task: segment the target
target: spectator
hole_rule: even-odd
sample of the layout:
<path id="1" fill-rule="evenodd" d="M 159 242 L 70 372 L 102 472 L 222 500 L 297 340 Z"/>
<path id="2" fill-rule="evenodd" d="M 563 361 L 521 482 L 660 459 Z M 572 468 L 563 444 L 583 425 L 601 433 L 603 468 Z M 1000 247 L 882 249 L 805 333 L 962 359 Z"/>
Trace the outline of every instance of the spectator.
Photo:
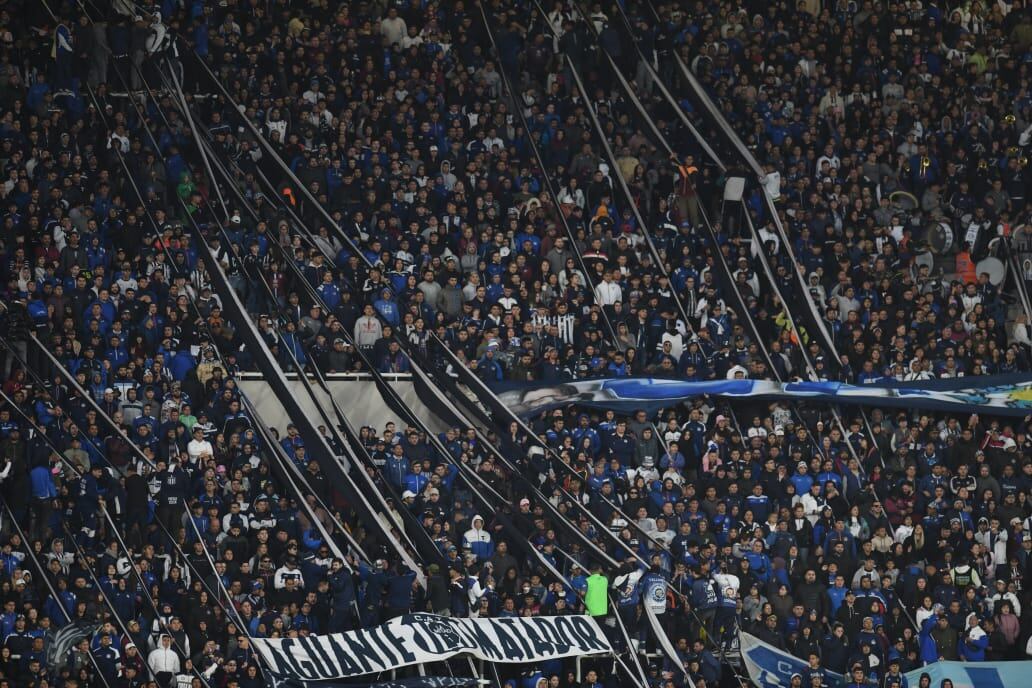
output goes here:
<path id="1" fill-rule="evenodd" d="M 0 157 L 5 163 L 0 241 L 4 395 L 0 416 L 0 491 L 13 518 L 2 519 L 3 578 L 19 601 L 3 621 L 21 655 L 14 684 L 94 682 L 135 685 L 148 668 L 130 668 L 129 633 L 98 631 L 60 667 L 33 667 L 35 639 L 70 621 L 157 620 L 147 664 L 164 680 L 255 686 L 262 680 L 246 637 L 347 630 L 417 609 L 503 617 L 577 609 L 608 618 L 609 576 L 621 579 L 615 610 L 633 637 L 655 640 L 636 622 L 650 590 L 666 589 L 661 624 L 679 653 L 664 662 L 707 685 L 721 679 L 711 653 L 739 627 L 829 670 L 892 686 L 891 651 L 910 670 L 922 659 L 1020 656 L 1028 604 L 1029 429 L 1023 420 L 915 409 L 834 409 L 825 404 L 704 397 L 661 411 L 544 404 L 515 428 L 480 382 L 563 385 L 599 377 L 916 384 L 1028 373 L 1031 364 L 1021 263 L 1028 216 L 1029 113 L 1021 82 L 1030 22 L 1021 2 L 987 10 L 885 5 L 728 10 L 666 3 L 528 7 L 506 1 L 489 5 L 394 3 L 333 8 L 297 4 L 243 13 L 237 4 L 167 4 L 158 11 L 19 3 L 0 22 Z M 457 403 L 456 427 L 435 438 L 408 399 L 384 398 L 406 425 L 267 434 L 237 381 L 269 365 L 294 373 L 426 374 L 417 378 Z M 1009 265 L 1005 282 L 984 272 L 990 254 Z M 584 672 L 589 684 L 623 685 L 624 676 Z M 566 665 L 548 668 L 548 685 L 567 686 Z M 351 479 L 382 519 L 362 513 Z M 48 573 L 25 576 L 37 553 Z"/>
<path id="2" fill-rule="evenodd" d="M 484 519 L 479 515 L 475 515 L 472 520 L 472 527 L 463 534 L 463 549 L 472 552 L 479 560 L 483 561 L 490 560 L 495 550 L 490 533 L 484 529 Z"/>
<path id="3" fill-rule="evenodd" d="M 180 658 L 171 646 L 172 637 L 167 633 L 162 633 L 158 638 L 159 645 L 149 653 L 147 662 L 151 671 L 160 685 L 168 686 L 172 678 L 180 672 L 181 666 Z"/>

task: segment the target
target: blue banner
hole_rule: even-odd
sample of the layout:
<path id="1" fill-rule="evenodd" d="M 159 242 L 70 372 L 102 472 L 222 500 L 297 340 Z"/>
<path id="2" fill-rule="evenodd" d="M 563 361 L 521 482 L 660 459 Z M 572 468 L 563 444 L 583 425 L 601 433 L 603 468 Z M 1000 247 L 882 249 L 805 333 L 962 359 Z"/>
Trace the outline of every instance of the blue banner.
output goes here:
<path id="1" fill-rule="evenodd" d="M 1032 661 L 986 662 L 964 662 L 944 661 L 925 666 L 905 674 L 909 687 L 915 688 L 919 685 L 921 675 L 927 673 L 931 679 L 930 686 L 937 688 L 946 677 L 952 681 L 954 688 L 1006 688 L 1028 684 L 1028 677 L 1032 675 Z M 808 666 L 806 662 L 764 642 L 743 631 L 740 635 L 742 657 L 753 683 L 761 688 L 783 688 L 790 685 L 793 673 L 804 677 Z M 832 672 L 825 672 L 827 688 L 842 688 L 848 681 L 846 677 Z"/>
<path id="2" fill-rule="evenodd" d="M 904 408 L 1021 417 L 1032 414 L 1032 378 L 1016 376 L 991 376 L 904 383 L 891 382 L 884 385 L 852 385 L 832 381 L 810 382 L 806 381 L 782 383 L 748 379 L 689 382 L 672 379 L 650 378 L 609 378 L 564 382 L 550 384 L 500 385 L 494 389 L 501 402 L 522 417 L 529 417 L 553 408 L 571 404 L 626 412 L 638 409 L 654 412 L 705 395 L 722 397 L 819 401 L 838 404 Z"/>
<path id="3" fill-rule="evenodd" d="M 930 686 L 939 687 L 942 680 L 947 678 L 952 681 L 954 688 L 1008 688 L 1012 686 L 1028 685 L 1032 670 L 1032 661 L 986 662 L 969 663 L 965 662 L 944 661 L 935 663 L 905 674 L 909 685 L 915 687 L 919 685 L 920 676 L 924 673 L 928 673 L 931 679 Z"/>
<path id="4" fill-rule="evenodd" d="M 781 688 L 791 685 L 791 677 L 798 673 L 802 678 L 809 665 L 804 661 L 775 647 L 770 645 L 747 633 L 741 631 L 740 636 L 741 654 L 749 675 L 754 684 L 762 688 Z M 827 688 L 838 688 L 845 685 L 846 681 L 842 675 L 831 672 L 825 672 Z M 910 685 L 917 686 L 916 682 Z"/>

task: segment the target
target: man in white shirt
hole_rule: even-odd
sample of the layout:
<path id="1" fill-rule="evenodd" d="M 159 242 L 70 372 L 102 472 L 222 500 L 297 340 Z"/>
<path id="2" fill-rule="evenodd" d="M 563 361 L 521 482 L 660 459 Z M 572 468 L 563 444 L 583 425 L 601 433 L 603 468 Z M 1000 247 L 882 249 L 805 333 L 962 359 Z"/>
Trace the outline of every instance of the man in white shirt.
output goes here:
<path id="1" fill-rule="evenodd" d="M 396 8 L 392 7 L 388 11 L 388 16 L 381 21 L 380 32 L 390 46 L 399 43 L 407 35 L 407 26 L 405 20 L 399 16 Z"/>
<path id="2" fill-rule="evenodd" d="M 596 286 L 595 291 L 596 302 L 603 307 L 611 306 L 615 303 L 622 300 L 622 288 L 613 279 L 612 271 L 606 270 L 603 276 L 603 281 Z"/>
<path id="3" fill-rule="evenodd" d="M 761 182 L 767 194 L 772 201 L 778 201 L 781 195 L 781 182 L 782 178 L 780 172 L 771 164 L 766 164 L 763 169 L 767 173 L 761 178 Z"/>
<path id="4" fill-rule="evenodd" d="M 674 531 L 669 528 L 666 518 L 661 516 L 656 518 L 656 529 L 650 533 L 651 538 L 664 544 L 667 548 L 674 539 L 676 535 Z"/>
<path id="5" fill-rule="evenodd" d="M 246 534 L 250 527 L 250 522 L 247 514 L 243 513 L 240 502 L 235 501 L 230 504 L 230 512 L 223 516 L 222 525 L 223 532 L 228 533 L 233 524 L 239 526 L 242 532 Z"/>
<path id="6" fill-rule="evenodd" d="M 817 522 L 824 507 L 827 503 L 820 494 L 820 484 L 816 482 L 811 486 L 811 491 L 800 498 L 800 502 L 803 506 L 805 515 L 813 525 Z"/>
<path id="7" fill-rule="evenodd" d="M 213 446 L 204 436 L 203 429 L 196 426 L 193 430 L 193 437 L 187 446 L 187 451 L 191 465 L 197 466 L 201 460 L 213 457 Z"/>
<path id="8" fill-rule="evenodd" d="M 757 233 L 760 240 L 759 244 L 753 244 L 753 254 L 757 255 L 771 242 L 773 242 L 775 253 L 779 252 L 781 243 L 780 238 L 772 222 L 758 229 Z"/>
<path id="9" fill-rule="evenodd" d="M 815 174 L 820 175 L 822 174 L 823 164 L 827 162 L 830 168 L 834 168 L 836 170 L 840 169 L 841 164 L 841 160 L 834 151 L 834 145 L 829 143 L 825 147 L 823 155 L 818 158 L 816 165 Z"/>
<path id="10" fill-rule="evenodd" d="M 287 585 L 287 580 L 292 581 L 301 588 L 305 587 L 302 573 L 297 566 L 297 562 L 292 558 L 288 558 L 285 564 L 275 571 L 274 578 L 274 589 L 279 590 L 284 589 Z"/>

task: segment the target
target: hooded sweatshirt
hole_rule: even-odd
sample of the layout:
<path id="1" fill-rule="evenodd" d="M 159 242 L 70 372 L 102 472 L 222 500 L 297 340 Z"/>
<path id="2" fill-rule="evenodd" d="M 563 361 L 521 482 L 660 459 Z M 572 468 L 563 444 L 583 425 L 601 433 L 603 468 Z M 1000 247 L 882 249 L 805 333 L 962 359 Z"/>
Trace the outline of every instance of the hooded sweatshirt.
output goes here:
<path id="1" fill-rule="evenodd" d="M 178 673 L 180 670 L 180 662 L 178 656 L 170 644 L 168 648 L 163 645 L 162 639 L 166 637 L 172 638 L 166 633 L 162 633 L 159 638 L 158 647 L 149 653 L 147 664 L 155 674 L 162 673 Z"/>
<path id="2" fill-rule="evenodd" d="M 989 642 L 988 636 L 979 625 L 971 626 L 970 624 L 972 619 L 977 617 L 975 613 L 970 613 L 966 619 L 966 623 L 967 631 L 959 645 L 959 652 L 961 659 L 971 662 L 980 661 L 985 661 L 985 652 Z"/>
<path id="3" fill-rule="evenodd" d="M 929 616 L 922 622 L 919 636 L 920 646 L 920 657 L 923 663 L 930 664 L 938 662 L 939 654 L 935 639 L 930 634 L 935 627 L 937 618 L 935 614 Z"/>
<path id="4" fill-rule="evenodd" d="M 494 547 L 490 533 L 483 528 L 484 524 L 484 518 L 479 515 L 475 515 L 472 520 L 472 528 L 466 531 L 463 537 L 463 549 L 467 549 L 477 556 L 478 561 L 484 561 L 490 558 L 494 553 Z"/>
<path id="5" fill-rule="evenodd" d="M 374 302 L 374 308 L 388 324 L 397 327 L 400 322 L 400 311 L 398 306 L 392 299 L 390 290 L 384 289 L 381 293 L 381 298 Z"/>

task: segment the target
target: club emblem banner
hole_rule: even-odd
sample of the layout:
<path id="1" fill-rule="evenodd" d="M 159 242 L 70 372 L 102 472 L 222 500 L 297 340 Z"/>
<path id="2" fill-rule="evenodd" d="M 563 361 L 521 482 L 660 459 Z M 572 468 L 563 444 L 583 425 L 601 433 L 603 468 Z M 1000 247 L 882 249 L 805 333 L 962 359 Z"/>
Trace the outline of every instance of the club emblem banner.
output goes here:
<path id="1" fill-rule="evenodd" d="M 577 655 L 611 654 L 612 647 L 598 624 L 589 616 L 486 618 L 455 618 L 424 614 L 407 614 L 379 626 L 343 633 L 292 638 L 254 639 L 255 648 L 274 672 L 284 678 L 307 680 L 321 680 L 351 677 L 427 662 L 442 661 L 458 654 L 467 654 L 486 661 L 513 663 L 533 662 Z"/>
<path id="2" fill-rule="evenodd" d="M 609 378 L 566 382 L 549 385 L 500 385 L 493 388 L 501 402 L 522 417 L 529 417 L 556 407 L 572 404 L 626 412 L 638 409 L 654 412 L 702 395 L 729 397 L 820 401 L 839 404 L 906 408 L 1013 416 L 1024 416 L 1032 413 L 1032 381 L 1026 376 L 971 376 L 947 380 L 875 385 L 852 385 L 831 381 L 782 383 L 759 380 L 723 380 L 692 382 L 654 378 Z"/>

